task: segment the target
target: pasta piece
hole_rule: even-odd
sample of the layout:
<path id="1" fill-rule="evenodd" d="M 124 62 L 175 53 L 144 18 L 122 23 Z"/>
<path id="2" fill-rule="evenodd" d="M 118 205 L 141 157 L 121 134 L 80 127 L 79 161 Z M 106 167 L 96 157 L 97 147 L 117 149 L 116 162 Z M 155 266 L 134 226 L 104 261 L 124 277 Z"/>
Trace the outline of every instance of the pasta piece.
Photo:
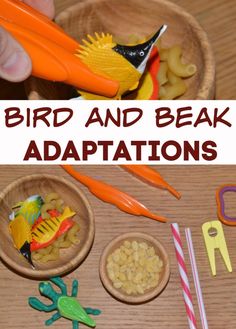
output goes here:
<path id="1" fill-rule="evenodd" d="M 57 199 L 55 203 L 55 207 L 59 212 L 63 212 L 64 208 L 64 201 L 61 199 Z"/>
<path id="2" fill-rule="evenodd" d="M 33 260 L 36 261 L 40 260 L 43 256 L 43 254 L 38 252 L 33 252 L 32 255 Z"/>
<path id="3" fill-rule="evenodd" d="M 43 248 L 32 253 L 32 256 L 34 260 L 38 260 L 42 259 L 45 255 L 50 254 L 53 248 L 52 246 L 47 246 L 49 247 Z"/>
<path id="4" fill-rule="evenodd" d="M 76 234 L 77 234 L 80 228 L 78 224 L 76 222 L 71 229 L 67 232 L 67 236 L 68 240 L 75 244 L 78 243 L 78 238 Z"/>
<path id="5" fill-rule="evenodd" d="M 39 250 L 42 255 L 45 255 L 51 252 L 52 248 L 52 246 L 48 246 L 50 247 L 46 247 Z"/>
<path id="6" fill-rule="evenodd" d="M 59 248 L 53 248 L 52 252 L 48 254 L 43 256 L 40 260 L 40 262 L 44 262 L 45 263 L 49 261 L 57 260 L 59 257 Z"/>
<path id="7" fill-rule="evenodd" d="M 161 86 L 159 90 L 159 98 L 161 101 L 162 97 L 164 97 L 165 93 L 165 87 L 163 86 Z"/>
<path id="8" fill-rule="evenodd" d="M 55 208 L 55 206 L 51 203 L 45 203 L 41 208 L 41 215 L 43 219 L 50 218 L 50 215 L 48 214 L 48 210 L 51 210 Z"/>
<path id="9" fill-rule="evenodd" d="M 176 85 L 174 84 L 181 82 L 182 80 L 181 78 L 177 76 L 172 72 L 171 72 L 169 69 L 167 74 L 168 80 L 167 78 L 168 82 L 172 85 Z"/>
<path id="10" fill-rule="evenodd" d="M 45 198 L 45 203 L 49 203 L 53 200 L 55 200 L 59 199 L 59 195 L 55 192 L 50 192 L 52 193 L 47 194 Z"/>
<path id="11" fill-rule="evenodd" d="M 59 248 L 69 248 L 72 244 L 72 242 L 70 240 L 66 239 L 64 241 L 60 242 Z"/>
<path id="12" fill-rule="evenodd" d="M 64 241 L 64 237 L 62 236 L 61 236 L 53 242 L 53 246 L 58 247 L 59 249 L 60 244 L 62 241 L 63 239 Z"/>
<path id="13" fill-rule="evenodd" d="M 56 204 L 57 200 L 53 200 L 51 201 L 50 201 L 49 205 L 50 203 L 53 207 L 54 210 L 56 208 Z"/>
<path id="14" fill-rule="evenodd" d="M 196 69 L 196 65 L 192 64 L 183 64 L 181 61 L 182 50 L 180 46 L 175 46 L 169 49 L 169 51 L 167 61 L 168 61 L 168 65 L 171 71 L 176 75 L 180 77 L 189 77 L 196 73 L 197 67 Z"/>
<path id="15" fill-rule="evenodd" d="M 158 74 L 158 78 L 159 84 L 161 86 L 168 82 L 167 74 L 168 68 L 167 62 L 162 62 L 161 61 L 159 70 Z"/>
<path id="16" fill-rule="evenodd" d="M 60 244 L 60 243 L 64 241 L 65 237 L 65 234 L 61 235 L 60 237 L 58 237 L 56 241 Z"/>
<path id="17" fill-rule="evenodd" d="M 171 100 L 176 98 L 182 95 L 186 92 L 187 88 L 183 80 L 179 79 L 181 80 L 177 83 L 173 85 L 169 84 L 169 83 L 162 87 L 162 89 L 160 97 L 161 100 Z"/>
<path id="18" fill-rule="evenodd" d="M 139 41 L 139 39 L 136 35 L 132 34 L 131 34 L 128 39 L 129 40 L 128 44 L 134 45 L 138 43 Z"/>
<path id="19" fill-rule="evenodd" d="M 63 212 L 64 208 L 64 201 L 60 198 L 58 194 L 54 192 L 47 194 L 45 198 L 45 202 L 41 209 L 41 214 L 43 219 L 47 219 L 51 217 L 50 216 L 48 213 L 48 210 L 52 210 L 55 209 L 59 211 L 59 212 Z"/>
<path id="20" fill-rule="evenodd" d="M 162 61 L 167 61 L 169 56 L 169 49 L 165 48 L 161 48 L 159 51 L 160 59 Z"/>
<path id="21" fill-rule="evenodd" d="M 45 198 L 45 202 L 41 209 L 41 215 L 43 219 L 49 219 L 50 217 L 50 215 L 48 213 L 49 210 L 57 209 L 59 212 L 63 212 L 64 208 L 64 201 L 61 199 L 59 197 L 57 193 L 49 193 Z"/>

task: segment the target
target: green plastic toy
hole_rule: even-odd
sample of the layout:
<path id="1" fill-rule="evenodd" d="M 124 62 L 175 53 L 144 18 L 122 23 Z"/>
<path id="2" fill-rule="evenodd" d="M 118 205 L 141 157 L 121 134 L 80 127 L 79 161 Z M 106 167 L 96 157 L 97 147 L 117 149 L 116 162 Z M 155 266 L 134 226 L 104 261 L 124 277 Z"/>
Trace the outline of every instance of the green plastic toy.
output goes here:
<path id="1" fill-rule="evenodd" d="M 90 327 L 95 327 L 96 325 L 95 321 L 88 314 L 96 315 L 100 315 L 101 311 L 97 309 L 87 308 L 83 308 L 77 300 L 76 298 L 78 293 L 78 280 L 74 280 L 72 284 L 72 292 L 71 296 L 67 296 L 67 287 L 63 280 L 59 277 L 56 277 L 49 280 L 60 288 L 61 293 L 57 293 L 53 288 L 50 282 L 39 282 L 39 290 L 42 295 L 47 297 L 52 300 L 53 303 L 50 305 L 46 305 L 39 300 L 38 298 L 34 297 L 29 297 L 28 301 L 30 306 L 37 310 L 47 312 L 58 310 L 51 318 L 45 321 L 45 325 L 48 326 L 57 320 L 63 317 L 72 321 L 73 325 L 73 329 L 78 329 L 80 322 Z"/>
<path id="2" fill-rule="evenodd" d="M 14 219 L 17 215 L 21 215 L 27 220 L 30 225 L 33 225 L 40 215 L 41 213 L 41 208 L 44 203 L 43 198 L 39 195 L 33 195 L 29 197 L 24 201 L 20 202 L 19 202 L 12 207 L 13 211 L 14 212 L 10 215 L 10 219 Z"/>

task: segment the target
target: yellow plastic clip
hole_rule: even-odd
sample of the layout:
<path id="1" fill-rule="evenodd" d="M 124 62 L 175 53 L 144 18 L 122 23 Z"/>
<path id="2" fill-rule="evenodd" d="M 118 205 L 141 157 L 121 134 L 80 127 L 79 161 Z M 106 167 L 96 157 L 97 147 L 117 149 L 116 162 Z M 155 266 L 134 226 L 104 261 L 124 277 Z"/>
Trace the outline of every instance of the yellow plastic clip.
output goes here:
<path id="1" fill-rule="evenodd" d="M 204 223 L 202 226 L 202 230 L 208 255 L 212 273 L 213 276 L 216 276 L 215 249 L 219 249 L 228 271 L 232 273 L 232 268 L 227 246 L 222 225 L 220 221 L 216 220 L 217 221 L 212 221 Z"/>

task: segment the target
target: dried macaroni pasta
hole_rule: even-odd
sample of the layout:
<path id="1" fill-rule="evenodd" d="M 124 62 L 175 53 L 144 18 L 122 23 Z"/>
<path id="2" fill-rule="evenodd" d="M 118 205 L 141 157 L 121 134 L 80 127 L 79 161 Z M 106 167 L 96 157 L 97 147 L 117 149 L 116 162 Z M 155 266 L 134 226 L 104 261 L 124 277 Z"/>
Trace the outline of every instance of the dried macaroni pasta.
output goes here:
<path id="1" fill-rule="evenodd" d="M 32 252 L 32 257 L 34 261 L 42 262 L 45 263 L 49 261 L 54 261 L 58 259 L 59 259 L 60 253 L 60 249 L 64 248 L 68 248 L 72 245 L 74 244 L 78 244 L 80 242 L 78 238 L 78 233 L 80 229 L 79 225 L 76 222 L 71 228 L 69 231 L 62 235 L 57 239 L 50 245 L 47 247 L 40 249 L 36 251 Z"/>
<path id="2" fill-rule="evenodd" d="M 168 61 L 168 66 L 171 72 L 173 72 L 176 76 L 180 77 L 185 78 L 189 77 L 196 73 L 196 66 L 193 64 L 183 64 L 181 60 L 182 52 L 182 50 L 180 46 L 178 45 L 170 48 L 168 52 L 167 63 Z"/>
<path id="3" fill-rule="evenodd" d="M 159 42 L 159 51 L 161 63 L 160 64 L 160 68 L 158 74 L 158 80 L 160 88 L 159 91 L 159 99 L 164 100 L 169 100 L 174 99 L 182 95 L 187 91 L 187 87 L 183 79 L 190 77 L 195 74 L 197 70 L 196 65 L 192 64 L 185 64 L 181 62 L 182 51 L 181 46 L 177 45 L 170 48 L 162 48 Z"/>
<path id="4" fill-rule="evenodd" d="M 45 196 L 45 202 L 41 208 L 41 215 L 43 219 L 47 219 L 50 218 L 50 213 L 49 215 L 48 210 L 52 210 L 55 209 L 59 211 L 60 212 L 62 212 L 64 208 L 64 201 L 60 198 L 58 194 L 54 192 L 50 193 Z"/>

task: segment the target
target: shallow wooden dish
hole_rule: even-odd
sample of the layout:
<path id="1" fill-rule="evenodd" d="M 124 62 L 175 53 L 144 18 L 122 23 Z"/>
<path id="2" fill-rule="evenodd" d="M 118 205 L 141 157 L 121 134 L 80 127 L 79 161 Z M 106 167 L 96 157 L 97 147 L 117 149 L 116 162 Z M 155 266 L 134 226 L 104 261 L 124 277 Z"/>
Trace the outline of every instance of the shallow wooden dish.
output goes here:
<path id="1" fill-rule="evenodd" d="M 5 264 L 18 273 L 28 277 L 39 278 L 47 278 L 64 274 L 72 270 L 80 264 L 89 252 L 94 239 L 95 227 L 93 213 L 90 205 L 87 199 L 81 190 L 76 187 L 75 185 L 64 179 L 53 175 L 43 175 L 32 175 L 23 177 L 15 181 L 5 188 L 0 195 L 0 256 Z M 45 264 L 44 263 L 34 262 L 36 269 L 32 269 L 28 262 L 18 252 L 13 246 L 13 242 L 8 230 L 8 217 L 11 212 L 11 207 L 18 202 L 25 199 L 31 195 L 39 194 L 43 196 L 51 191 L 55 191 L 64 199 L 65 203 L 73 209 L 77 214 L 72 218 L 79 223 L 80 227 L 79 237 L 80 243 L 69 248 L 60 250 L 60 259 L 56 261 L 51 261 Z"/>
<path id="2" fill-rule="evenodd" d="M 101 256 L 100 263 L 100 277 L 103 284 L 110 294 L 117 299 L 126 303 L 133 304 L 140 304 L 148 301 L 154 298 L 161 293 L 166 286 L 168 282 L 170 274 L 170 264 L 168 255 L 165 249 L 161 243 L 153 237 L 149 235 L 142 233 L 136 232 L 131 233 L 127 233 L 119 236 L 111 241 L 105 248 Z M 153 246 L 155 250 L 157 255 L 163 260 L 164 265 L 163 270 L 160 274 L 160 280 L 158 286 L 154 288 L 148 290 L 142 295 L 129 295 L 124 292 L 120 289 L 114 288 L 112 283 L 108 276 L 106 266 L 108 257 L 114 250 L 118 248 L 123 244 L 125 240 L 141 242 L 146 242 L 149 246 Z"/>
<path id="3" fill-rule="evenodd" d="M 211 48 L 206 34 L 195 19 L 182 8 L 170 2 L 161 0 L 99 0 L 88 0 L 90 1 L 80 2 L 64 11 L 59 14 L 56 18 L 56 22 L 73 37 L 80 41 L 89 33 L 94 35 L 94 32 L 109 32 L 124 40 L 130 35 L 134 34 L 141 37 L 149 35 L 153 33 L 164 23 L 168 25 L 168 29 L 163 36 L 163 46 L 172 46 L 179 43 L 183 49 L 183 57 L 185 61 L 197 64 L 198 72 L 194 77 L 186 80 L 189 89 L 181 99 L 213 99 L 215 91 L 215 63 Z M 39 79 L 31 78 L 26 82 L 26 88 L 29 99 L 66 99 L 70 98 L 72 88 L 51 82 L 47 82 Z"/>

